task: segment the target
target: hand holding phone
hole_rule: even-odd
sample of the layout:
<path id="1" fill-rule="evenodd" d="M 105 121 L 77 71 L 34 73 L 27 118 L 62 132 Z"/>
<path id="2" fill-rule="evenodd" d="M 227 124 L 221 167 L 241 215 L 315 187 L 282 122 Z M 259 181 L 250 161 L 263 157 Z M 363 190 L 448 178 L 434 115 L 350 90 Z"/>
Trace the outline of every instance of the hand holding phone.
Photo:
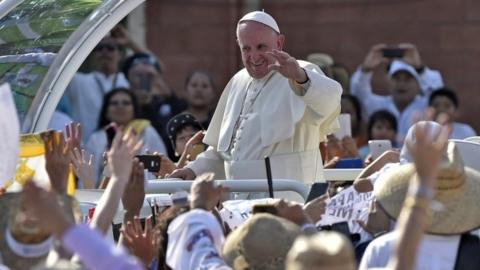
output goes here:
<path id="1" fill-rule="evenodd" d="M 374 160 L 384 153 L 385 152 L 392 149 L 392 145 L 390 140 L 371 140 L 368 142 L 370 155 L 371 155 L 373 160 Z"/>
<path id="2" fill-rule="evenodd" d="M 405 53 L 405 49 L 399 48 L 391 47 L 389 48 L 385 48 L 382 50 L 383 54 L 383 57 L 388 58 L 403 58 L 403 57 Z"/>
<path id="3" fill-rule="evenodd" d="M 161 156 L 157 155 L 137 155 L 136 158 L 138 158 L 140 162 L 141 162 L 144 164 L 144 168 L 148 170 L 150 172 L 157 173 L 160 171 L 161 161 Z"/>

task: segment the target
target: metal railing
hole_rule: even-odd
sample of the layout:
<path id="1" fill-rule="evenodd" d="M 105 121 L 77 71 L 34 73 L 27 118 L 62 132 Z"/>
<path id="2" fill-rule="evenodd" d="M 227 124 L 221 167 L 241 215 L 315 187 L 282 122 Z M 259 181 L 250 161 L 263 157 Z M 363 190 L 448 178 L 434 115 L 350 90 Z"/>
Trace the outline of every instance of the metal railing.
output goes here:
<path id="1" fill-rule="evenodd" d="M 164 180 L 149 180 L 145 188 L 146 194 L 151 194 L 172 193 L 181 190 L 189 191 L 193 181 L 175 180 L 170 180 L 166 179 Z M 227 187 L 233 192 L 268 192 L 268 187 L 266 179 L 249 179 L 247 180 L 217 180 L 216 182 Z M 273 179 L 273 191 L 292 191 L 298 193 L 302 198 L 306 200 L 310 189 L 310 187 L 303 183 L 297 180 L 281 179 Z"/>

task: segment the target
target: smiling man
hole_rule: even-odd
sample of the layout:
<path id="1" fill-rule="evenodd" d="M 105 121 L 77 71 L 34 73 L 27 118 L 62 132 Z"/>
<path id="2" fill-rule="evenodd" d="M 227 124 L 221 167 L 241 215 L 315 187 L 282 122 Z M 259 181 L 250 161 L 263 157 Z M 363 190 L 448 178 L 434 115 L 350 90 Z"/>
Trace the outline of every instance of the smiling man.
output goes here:
<path id="1" fill-rule="evenodd" d="M 215 172 L 218 180 L 223 175 L 228 179 L 257 179 L 266 177 L 264 158 L 269 155 L 271 164 L 273 178 L 295 179 L 308 183 L 323 180 L 322 162 L 319 150 L 319 142 L 336 127 L 336 119 L 340 110 L 340 98 L 342 90 L 339 84 L 323 75 L 319 68 L 312 64 L 304 61 L 298 61 L 283 50 L 285 38 L 281 33 L 275 20 L 265 12 L 256 11 L 247 14 L 238 22 L 236 31 L 238 44 L 245 69 L 240 70 L 225 87 L 205 137 L 204 141 L 210 148 L 184 169 L 175 171 L 171 176 L 186 179 L 194 179 L 196 175 L 211 171 Z"/>

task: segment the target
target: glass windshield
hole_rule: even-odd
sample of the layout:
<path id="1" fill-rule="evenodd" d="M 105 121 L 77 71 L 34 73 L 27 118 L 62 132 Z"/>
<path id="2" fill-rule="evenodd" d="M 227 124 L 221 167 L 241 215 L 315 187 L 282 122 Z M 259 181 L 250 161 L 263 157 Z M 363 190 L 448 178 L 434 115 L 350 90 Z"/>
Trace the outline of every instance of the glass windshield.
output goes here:
<path id="1" fill-rule="evenodd" d="M 21 124 L 23 124 L 25 117 L 30 109 L 33 100 L 50 66 L 63 44 L 93 10 L 97 8 L 102 2 L 101 0 L 26 0 L 0 20 L 0 82 L 6 82 L 10 83 Z"/>

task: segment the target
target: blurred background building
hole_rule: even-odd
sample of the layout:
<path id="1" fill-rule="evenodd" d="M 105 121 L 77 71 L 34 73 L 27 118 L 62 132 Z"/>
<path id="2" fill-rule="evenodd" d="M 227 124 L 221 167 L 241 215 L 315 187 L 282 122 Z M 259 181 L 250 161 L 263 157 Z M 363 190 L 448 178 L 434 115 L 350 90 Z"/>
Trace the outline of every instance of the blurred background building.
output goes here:
<path id="1" fill-rule="evenodd" d="M 480 71 L 480 1 L 475 0 L 277 0 L 149 0 L 128 17 L 129 30 L 136 39 L 146 44 L 165 64 L 165 76 L 169 84 L 181 95 L 186 74 L 193 68 L 201 67 L 206 68 L 214 74 L 219 94 L 231 76 L 242 67 L 240 56 L 236 45 L 235 28 L 237 20 L 247 11 L 263 9 L 277 19 L 281 30 L 287 37 L 285 50 L 296 58 L 303 59 L 311 52 L 322 52 L 330 54 L 336 62 L 344 65 L 352 73 L 363 60 L 371 46 L 378 43 L 394 44 L 408 42 L 416 44 L 426 65 L 441 71 L 445 84 L 458 92 L 460 100 L 460 120 L 471 124 L 476 130 L 480 130 L 480 108 L 475 102 L 479 102 Z M 374 89 L 386 89 L 383 76 L 376 76 Z"/>

